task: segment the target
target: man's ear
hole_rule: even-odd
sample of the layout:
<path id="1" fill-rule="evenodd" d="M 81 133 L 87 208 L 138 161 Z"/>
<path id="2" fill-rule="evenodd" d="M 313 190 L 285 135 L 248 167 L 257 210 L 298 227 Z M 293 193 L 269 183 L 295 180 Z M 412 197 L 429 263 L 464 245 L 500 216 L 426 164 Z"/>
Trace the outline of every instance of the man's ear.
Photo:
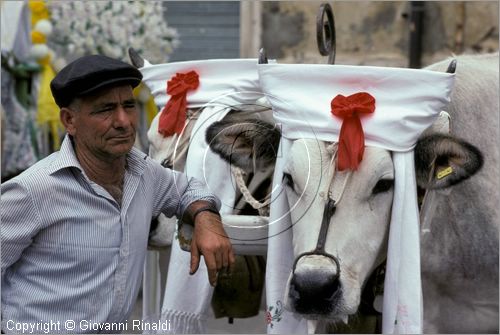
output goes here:
<path id="1" fill-rule="evenodd" d="M 60 110 L 60 119 L 66 130 L 69 135 L 75 135 L 76 129 L 74 125 L 75 117 L 75 111 L 71 109 L 64 107 L 63 106 Z"/>

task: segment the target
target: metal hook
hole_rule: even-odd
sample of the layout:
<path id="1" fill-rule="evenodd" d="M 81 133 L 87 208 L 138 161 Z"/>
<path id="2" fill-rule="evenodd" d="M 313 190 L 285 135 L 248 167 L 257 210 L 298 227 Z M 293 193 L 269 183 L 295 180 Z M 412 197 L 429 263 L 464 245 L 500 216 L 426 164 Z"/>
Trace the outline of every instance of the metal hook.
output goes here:
<path id="1" fill-rule="evenodd" d="M 328 64 L 334 64 L 335 60 L 336 50 L 336 34 L 334 18 L 333 13 L 331 6 L 327 3 L 323 3 L 320 7 L 317 16 L 317 42 L 319 51 L 321 55 L 326 56 L 328 55 Z M 327 22 L 324 22 L 324 16 L 326 12 L 327 18 Z"/>
<path id="2" fill-rule="evenodd" d="M 258 65 L 259 64 L 267 64 L 268 62 L 268 61 L 265 49 L 263 48 L 262 47 L 259 51 Z"/>

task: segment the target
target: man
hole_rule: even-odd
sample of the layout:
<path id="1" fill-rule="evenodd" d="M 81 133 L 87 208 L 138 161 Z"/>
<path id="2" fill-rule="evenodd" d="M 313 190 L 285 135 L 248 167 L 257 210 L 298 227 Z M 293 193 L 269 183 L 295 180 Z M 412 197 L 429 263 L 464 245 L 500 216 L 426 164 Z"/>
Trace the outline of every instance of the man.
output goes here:
<path id="1" fill-rule="evenodd" d="M 140 83 L 142 76 L 137 69 L 123 62 L 103 56 L 94 55 L 83 57 L 67 65 L 51 82 L 52 95 L 60 108 L 60 118 L 67 132 L 60 151 L 40 161 L 20 175 L 2 185 L 1 271 L 2 275 L 2 332 L 20 331 L 15 326 L 21 323 L 61 322 L 52 331 L 83 333 L 96 330 L 81 324 L 82 320 L 99 324 L 124 323 L 131 313 L 140 286 L 151 218 L 163 213 L 168 216 L 175 216 L 194 225 L 190 273 L 196 272 L 202 254 L 207 265 L 210 284 L 215 285 L 218 271 L 229 268 L 234 261 L 231 245 L 223 229 L 218 212 L 220 201 L 206 190 L 201 182 L 163 167 L 133 147 L 138 119 L 138 112 L 132 90 Z M 74 321 L 74 329 L 66 327 L 67 320 Z"/>

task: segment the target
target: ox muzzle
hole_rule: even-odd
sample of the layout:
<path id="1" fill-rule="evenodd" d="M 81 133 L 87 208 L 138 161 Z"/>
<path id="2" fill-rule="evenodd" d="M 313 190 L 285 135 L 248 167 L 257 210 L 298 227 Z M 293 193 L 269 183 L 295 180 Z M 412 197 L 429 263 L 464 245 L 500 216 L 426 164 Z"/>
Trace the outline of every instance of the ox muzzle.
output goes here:
<path id="1" fill-rule="evenodd" d="M 330 220 L 334 214 L 336 209 L 336 204 L 334 200 L 329 199 L 326 204 L 324 209 L 320 231 L 316 248 L 312 251 L 303 253 L 298 256 L 294 262 L 288 295 L 290 305 L 296 312 L 307 315 L 324 315 L 332 313 L 341 294 L 340 275 L 340 265 L 338 259 L 325 251 L 326 239 Z"/>

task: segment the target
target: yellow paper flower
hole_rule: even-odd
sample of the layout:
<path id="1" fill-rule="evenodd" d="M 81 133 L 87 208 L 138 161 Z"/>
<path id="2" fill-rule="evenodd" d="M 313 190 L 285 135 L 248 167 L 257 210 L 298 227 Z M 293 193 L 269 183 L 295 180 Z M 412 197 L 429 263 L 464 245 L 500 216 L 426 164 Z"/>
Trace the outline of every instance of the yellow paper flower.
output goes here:
<path id="1" fill-rule="evenodd" d="M 38 31 L 32 31 L 31 34 L 31 39 L 33 44 L 37 44 L 46 43 L 46 38 L 44 34 Z"/>
<path id="2" fill-rule="evenodd" d="M 37 62 L 41 65 L 49 65 L 52 57 L 51 56 L 49 53 L 47 56 L 46 54 L 46 56 L 42 58 L 37 60 Z"/>
<path id="3" fill-rule="evenodd" d="M 45 3 L 42 1 L 29 1 L 28 5 L 32 13 L 39 13 L 45 11 L 46 9 Z"/>
<path id="4" fill-rule="evenodd" d="M 144 106 L 144 110 L 146 114 L 146 118 L 148 127 L 151 125 L 152 121 L 158 112 L 158 109 L 154 101 L 154 98 L 147 87 L 143 83 L 139 83 L 141 84 L 135 88 L 133 92 L 137 100 Z"/>
<path id="5" fill-rule="evenodd" d="M 31 21 L 32 27 L 38 21 L 44 19 L 48 19 L 50 16 L 48 10 L 44 1 L 29 1 L 28 5 L 31 11 Z"/>
<path id="6" fill-rule="evenodd" d="M 56 104 L 50 91 L 50 82 L 55 77 L 55 73 L 51 65 L 51 61 L 53 54 L 46 44 L 47 40 L 46 34 L 50 35 L 52 28 L 49 20 L 50 14 L 45 2 L 43 1 L 36 1 L 30 0 L 28 4 L 31 14 L 31 22 L 32 28 L 41 30 L 31 30 L 31 40 L 33 45 L 31 49 L 31 54 L 41 66 L 41 70 L 37 103 L 37 121 L 41 124 L 45 124 L 49 126 L 49 131 L 53 140 L 53 151 L 58 150 L 60 146 L 59 141 L 60 130 L 62 126 L 58 116 L 58 112 L 59 108 Z M 46 19 L 45 23 L 39 22 Z"/>

